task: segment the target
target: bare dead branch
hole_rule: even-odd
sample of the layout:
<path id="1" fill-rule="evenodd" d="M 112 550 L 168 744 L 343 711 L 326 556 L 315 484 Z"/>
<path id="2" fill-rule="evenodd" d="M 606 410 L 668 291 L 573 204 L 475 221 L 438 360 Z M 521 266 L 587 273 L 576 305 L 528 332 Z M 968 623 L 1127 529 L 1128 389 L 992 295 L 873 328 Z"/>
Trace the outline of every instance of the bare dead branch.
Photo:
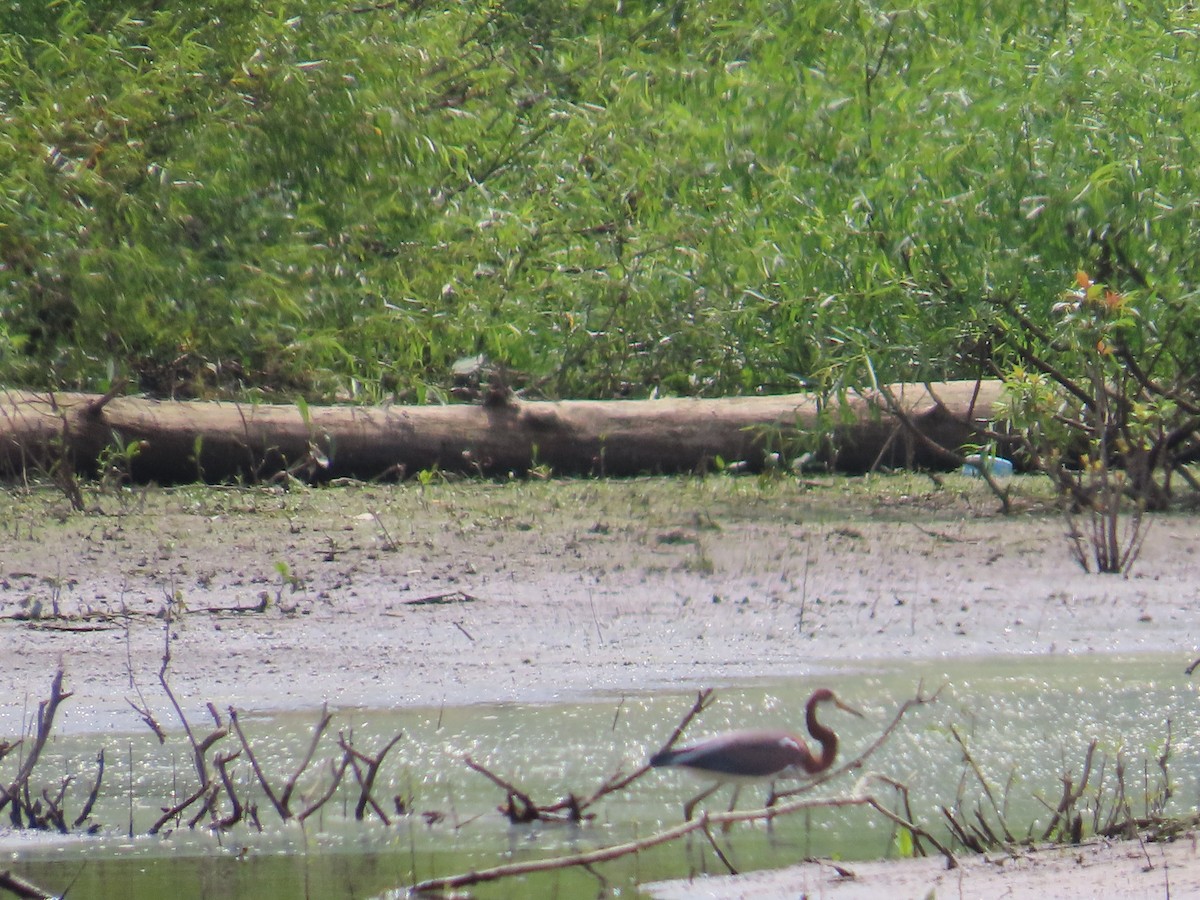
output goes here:
<path id="1" fill-rule="evenodd" d="M 276 795 L 264 773 L 241 727 L 236 708 L 231 706 L 228 711 L 231 725 L 240 742 L 255 775 L 265 794 L 282 819 L 290 819 L 290 813 L 286 806 Z"/>
<path id="2" fill-rule="evenodd" d="M 321 808 L 335 793 L 343 777 L 348 764 L 344 756 L 338 764 L 330 760 L 332 778 L 327 790 L 296 816 L 301 823 Z"/>
<path id="3" fill-rule="evenodd" d="M 662 746 L 659 752 L 663 752 L 672 748 L 678 741 L 694 719 L 711 706 L 715 699 L 713 689 L 707 688 L 698 692 L 696 700 L 691 708 L 676 727 L 669 738 Z"/>
<path id="4" fill-rule="evenodd" d="M 97 767 L 97 773 L 91 789 L 82 809 L 71 827 L 77 828 L 90 817 L 93 808 L 97 799 L 105 768 L 105 752 L 102 747 L 98 752 L 96 757 Z"/>
<path id="5" fill-rule="evenodd" d="M 171 626 L 174 619 L 174 611 L 177 601 L 169 590 L 165 590 L 166 595 L 163 618 L 164 624 L 164 650 L 159 673 L 159 681 L 185 731 L 193 752 L 193 761 L 202 789 L 210 786 L 211 778 L 206 759 L 206 752 L 216 741 L 224 737 L 227 733 L 217 718 L 217 729 L 201 742 L 196 737 L 191 725 L 169 683 L 167 675 L 171 659 Z"/>
<path id="6" fill-rule="evenodd" d="M 219 753 L 213 760 L 226 794 L 229 799 L 231 808 L 230 813 L 213 824 L 213 828 L 226 831 L 243 818 L 243 807 L 238 797 L 230 775 L 228 771 L 228 764 L 239 756 L 240 752 L 233 753 Z"/>
<path id="7" fill-rule="evenodd" d="M 915 824 L 916 820 L 911 808 L 910 795 L 907 785 L 889 777 L 878 773 L 873 773 L 868 776 L 869 780 L 877 781 L 892 787 L 901 798 L 905 813 L 903 819 L 892 818 L 893 822 L 909 831 L 912 837 L 914 854 L 923 858 L 926 854 L 920 841 L 923 836 L 927 839 L 944 855 L 950 857 L 949 852 L 937 841 L 930 837 L 926 830 Z"/>
<path id="8" fill-rule="evenodd" d="M 540 818 L 537 814 L 538 806 L 530 796 L 511 783 L 502 778 L 475 761 L 469 756 L 465 756 L 464 761 L 467 766 L 490 780 L 507 793 L 507 806 L 497 808 L 513 822 L 528 822 Z M 514 798 L 521 802 L 522 808 L 518 810 L 513 803 Z"/>
<path id="9" fill-rule="evenodd" d="M 86 416 L 94 418 L 99 417 L 105 407 L 114 399 L 121 395 L 128 382 L 126 378 L 118 377 L 113 382 L 108 391 L 104 394 L 89 401 L 85 406 Z"/>
<path id="10" fill-rule="evenodd" d="M 963 760 L 970 768 L 981 786 L 1003 832 L 1004 839 L 1013 844 L 1015 840 L 1008 829 L 1004 814 L 997 801 L 990 785 L 959 731 L 955 725 L 951 725 L 949 730 L 963 753 Z M 990 833 L 990 829 L 981 814 L 977 811 L 976 815 L 984 829 Z M 992 843 L 999 843 L 992 834 Z"/>
<path id="11" fill-rule="evenodd" d="M 718 845 L 706 821 L 704 826 L 701 830 L 718 858 L 726 868 L 731 875 L 737 875 L 739 872 Z"/>
<path id="12" fill-rule="evenodd" d="M 152 835 L 157 834 L 170 820 L 178 818 L 181 814 L 197 801 L 207 792 L 209 785 L 203 783 L 190 795 L 172 807 L 164 808 L 161 816 L 152 825 L 147 832 Z"/>
<path id="13" fill-rule="evenodd" d="M 130 706 L 138 715 L 141 719 L 151 730 L 159 741 L 160 745 L 165 743 L 166 739 L 166 735 L 163 729 L 147 706 L 139 706 L 127 697 L 127 702 Z"/>
<path id="14" fill-rule="evenodd" d="M 41 794 L 46 804 L 46 813 L 36 816 L 34 822 L 35 827 L 46 830 L 51 826 L 61 834 L 68 834 L 63 808 L 63 803 L 66 791 L 74 779 L 72 775 L 61 778 L 57 794 L 51 798 L 48 788 L 43 788 Z"/>
<path id="15" fill-rule="evenodd" d="M 1069 817 L 1086 789 L 1090 778 L 1094 755 L 1097 745 L 1097 739 L 1092 739 L 1087 750 L 1078 786 L 1074 786 L 1069 773 L 1064 772 L 1062 777 L 1063 789 L 1063 795 L 1048 824 L 1042 836 L 1042 840 L 1049 840 L 1062 820 Z"/>
<path id="16" fill-rule="evenodd" d="M 713 818 L 703 812 L 700 817 L 647 838 L 627 843 L 562 857 L 513 863 L 461 874 L 431 879 L 417 883 L 409 889 L 414 894 L 431 893 L 494 881 L 507 877 L 520 876 L 579 865 L 590 865 L 615 859 L 672 841 L 701 828 Z"/>
<path id="17" fill-rule="evenodd" d="M 36 732 L 29 753 L 18 770 L 12 782 L 5 786 L 0 786 L 0 811 L 11 802 L 18 802 L 19 794 L 28 787 L 28 781 L 50 736 L 58 706 L 73 694 L 63 690 L 64 669 L 60 666 L 52 678 L 50 697 L 39 704 L 36 722 Z"/>
<path id="18" fill-rule="evenodd" d="M 604 781 L 587 799 L 582 802 L 581 806 L 586 809 L 607 795 L 621 790 L 650 771 L 651 767 L 647 764 L 643 764 L 627 775 L 618 772 Z"/>
<path id="19" fill-rule="evenodd" d="M 959 819 L 955 812 L 943 805 L 941 811 L 955 839 L 966 848 L 976 853 L 984 853 L 986 849 L 986 844 L 982 842 L 979 836 Z"/>
<path id="20" fill-rule="evenodd" d="M 297 768 L 289 779 L 280 798 L 285 808 L 290 809 L 291 799 L 301 776 L 311 763 L 320 740 L 333 718 L 332 714 L 328 712 L 327 704 L 323 704 L 321 716 L 314 727 L 308 749 Z"/>
<path id="21" fill-rule="evenodd" d="M 213 811 L 219 790 L 219 785 L 212 781 L 203 788 L 201 795 L 203 802 L 198 812 L 189 820 L 187 824 L 190 829 L 194 829 L 201 819 L 208 815 Z"/>
<path id="22" fill-rule="evenodd" d="M 291 799 L 300 778 L 310 765 L 323 734 L 328 727 L 333 717 L 324 704 L 320 718 L 314 727 L 311 740 L 304 756 L 286 783 L 282 792 L 277 795 L 271 786 L 240 724 L 237 710 L 232 706 L 228 709 L 231 724 L 251 765 L 257 780 L 280 817 L 285 820 L 292 818 Z"/>
<path id="23" fill-rule="evenodd" d="M 346 753 L 360 789 L 360 795 L 355 807 L 355 819 L 360 822 L 364 817 L 368 803 L 385 824 L 390 824 L 390 820 L 376 801 L 372 799 L 371 794 L 380 767 L 387 754 L 403 737 L 402 733 L 396 734 L 376 756 L 372 757 L 354 748 L 347 737 L 339 733 L 339 744 Z M 360 761 L 366 768 L 365 773 L 360 770 L 359 765 Z"/>
<path id="24" fill-rule="evenodd" d="M 958 468 L 966 462 L 964 455 L 956 448 L 945 447 L 932 439 L 918 426 L 896 397 L 889 386 L 881 384 L 877 388 L 884 398 L 887 408 L 898 420 L 904 428 L 924 446 L 932 452 Z M 1012 507 L 1008 489 L 1000 485 L 986 465 L 980 465 L 976 468 L 993 494 L 1001 502 L 1002 510 L 1006 515 Z M 931 383 L 925 381 L 924 386 L 929 394 L 942 409 L 950 409 L 936 395 Z M 968 419 L 963 424 L 978 434 L 980 430 L 976 424 Z M 977 380 L 975 394 L 972 399 L 972 409 L 982 381 Z"/>
<path id="25" fill-rule="evenodd" d="M 204 801 L 200 809 L 187 824 L 192 829 L 212 808 L 216 800 L 218 791 L 208 767 L 207 753 L 215 743 L 227 736 L 229 730 L 224 727 L 214 706 L 210 702 L 207 707 L 217 727 L 203 739 L 198 739 L 170 685 L 167 676 L 170 660 L 170 630 L 174 598 L 168 595 L 164 616 L 164 652 L 159 674 L 159 681 L 184 729 L 192 750 L 193 761 L 199 781 L 198 789 L 180 804 L 166 810 L 150 829 L 151 834 L 157 833 L 169 820 L 177 817 L 199 799 Z"/>
<path id="26" fill-rule="evenodd" d="M 468 767 L 486 777 L 507 793 L 505 804 L 497 809 L 514 823 L 527 823 L 538 819 L 580 822 L 592 817 L 586 810 L 607 795 L 623 789 L 650 771 L 649 764 L 643 764 L 627 775 L 619 771 L 605 780 L 584 799 L 572 792 L 555 804 L 539 805 L 527 793 L 469 757 L 463 759 Z M 705 689 L 698 692 L 696 700 L 662 747 L 663 751 L 671 748 L 680 738 L 689 724 L 713 702 L 713 689 Z"/>
<path id="27" fill-rule="evenodd" d="M 912 819 L 911 811 L 907 817 L 902 817 L 889 809 L 873 797 L 866 798 L 868 805 L 895 824 L 909 831 L 914 839 L 914 844 L 919 838 L 923 838 L 933 845 L 943 856 L 946 860 L 948 869 L 957 868 L 957 863 L 950 850 L 946 847 L 926 829 L 916 824 Z M 904 792 L 907 806 L 907 788 L 903 788 Z M 892 783 L 897 787 L 903 786 Z"/>

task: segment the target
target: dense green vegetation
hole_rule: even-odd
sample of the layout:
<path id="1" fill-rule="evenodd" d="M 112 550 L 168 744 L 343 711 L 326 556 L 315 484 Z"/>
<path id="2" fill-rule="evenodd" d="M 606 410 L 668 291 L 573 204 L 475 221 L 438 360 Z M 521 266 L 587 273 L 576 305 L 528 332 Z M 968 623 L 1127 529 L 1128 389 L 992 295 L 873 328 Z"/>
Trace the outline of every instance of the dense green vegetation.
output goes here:
<path id="1" fill-rule="evenodd" d="M 842 0 L 588 3 L 534 0 L 489 3 L 241 2 L 127 4 L 17 1 L 0 10 L 0 384 L 104 389 L 116 376 L 163 395 L 247 390 L 286 397 L 433 400 L 444 394 L 454 360 L 480 353 L 510 368 L 515 383 L 550 397 L 775 391 L 917 377 L 969 376 L 1022 361 L 1016 351 L 1058 322 L 1055 307 L 1080 268 L 1121 292 L 1141 345 L 1180 341 L 1155 377 L 1173 384 L 1196 342 L 1195 288 L 1200 282 L 1200 27 L 1190 4 L 959 0 L 892 8 Z"/>

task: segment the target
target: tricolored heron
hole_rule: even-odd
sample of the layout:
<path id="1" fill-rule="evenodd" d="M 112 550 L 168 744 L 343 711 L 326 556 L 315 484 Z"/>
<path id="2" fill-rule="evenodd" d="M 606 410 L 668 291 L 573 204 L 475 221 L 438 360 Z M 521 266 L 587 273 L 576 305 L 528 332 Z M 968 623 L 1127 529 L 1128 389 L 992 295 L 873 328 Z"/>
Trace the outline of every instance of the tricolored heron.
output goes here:
<path id="1" fill-rule="evenodd" d="M 690 819 L 696 804 L 727 782 L 736 785 L 730 806 L 732 811 L 742 784 L 782 778 L 811 776 L 827 770 L 833 764 L 838 746 L 837 733 L 817 720 L 818 708 L 827 703 L 861 718 L 862 713 L 840 700 L 832 690 L 821 688 L 813 692 L 806 705 L 805 720 L 808 732 L 820 745 L 820 755 L 814 756 L 803 737 L 783 730 L 747 730 L 725 733 L 685 748 L 662 750 L 648 761 L 651 767 L 680 767 L 716 783 L 689 801 L 684 808 L 685 819 Z"/>

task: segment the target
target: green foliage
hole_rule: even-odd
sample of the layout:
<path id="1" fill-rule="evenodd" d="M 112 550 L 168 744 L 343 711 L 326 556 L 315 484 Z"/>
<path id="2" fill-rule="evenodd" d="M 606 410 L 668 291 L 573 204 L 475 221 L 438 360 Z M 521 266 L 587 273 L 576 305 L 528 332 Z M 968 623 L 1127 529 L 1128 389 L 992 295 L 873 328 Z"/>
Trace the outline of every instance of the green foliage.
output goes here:
<path id="1" fill-rule="evenodd" d="M 1019 298 L 1033 323 L 1049 328 L 1064 275 L 1083 267 L 1114 287 L 1173 305 L 1178 326 L 1195 333 L 1200 160 L 1191 137 L 1200 125 L 1195 19 L 1185 4 L 925 2 L 894 12 L 867 2 L 534 3 L 522 0 L 484 4 L 164 3 L 136 15 L 118 4 L 66 0 L 55 4 L 9 3 L 0 18 L 0 381 L 102 390 L 122 375 L 161 395 L 251 390 L 294 397 L 424 400 L 443 396 L 454 360 L 479 353 L 502 365 L 515 384 L 555 396 L 778 391 L 806 385 L 829 391 L 863 380 L 868 362 L 880 380 L 971 375 L 1018 359 L 995 335 L 996 298 Z"/>
<path id="2" fill-rule="evenodd" d="M 1007 372 L 1009 405 L 1005 416 L 1021 437 L 1029 463 L 1051 474 L 1081 507 L 1097 503 L 1097 491 L 1080 488 L 1086 478 L 1108 479 L 1111 464 L 1120 464 L 1115 493 L 1128 495 L 1144 509 L 1166 507 L 1173 473 L 1190 480 L 1184 464 L 1197 454 L 1195 433 L 1200 414 L 1196 391 L 1200 381 L 1196 355 L 1196 320 L 1192 300 L 1168 299 L 1150 290 L 1120 292 L 1080 271 L 1076 289 L 1065 293 L 1051 309 L 1052 322 L 1044 329 L 1032 322 L 1027 312 L 1013 304 L 1005 304 L 996 329 L 1022 361 Z"/>

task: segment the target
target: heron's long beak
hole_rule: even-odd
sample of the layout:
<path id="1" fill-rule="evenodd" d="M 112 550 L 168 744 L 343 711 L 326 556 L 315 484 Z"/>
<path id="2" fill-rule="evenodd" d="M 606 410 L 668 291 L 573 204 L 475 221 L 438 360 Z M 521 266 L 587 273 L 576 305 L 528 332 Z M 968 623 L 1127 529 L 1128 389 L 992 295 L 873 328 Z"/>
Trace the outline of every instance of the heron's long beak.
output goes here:
<path id="1" fill-rule="evenodd" d="M 857 709 L 847 704 L 835 696 L 834 701 L 838 708 L 855 716 L 861 718 L 865 717 L 863 713 Z"/>

